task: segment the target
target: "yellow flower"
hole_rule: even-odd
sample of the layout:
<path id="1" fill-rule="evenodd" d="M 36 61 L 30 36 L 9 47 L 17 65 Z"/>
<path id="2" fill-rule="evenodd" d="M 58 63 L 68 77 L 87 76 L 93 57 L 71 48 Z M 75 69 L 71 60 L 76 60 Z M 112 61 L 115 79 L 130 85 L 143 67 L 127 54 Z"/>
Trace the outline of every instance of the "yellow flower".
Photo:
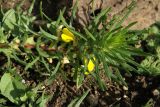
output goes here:
<path id="1" fill-rule="evenodd" d="M 61 37 L 63 41 L 68 43 L 69 42 L 74 41 L 75 38 L 74 37 L 73 33 L 68 30 L 67 28 L 63 28 L 62 31 Z"/>
<path id="2" fill-rule="evenodd" d="M 89 70 L 84 73 L 87 75 L 93 71 L 95 67 L 95 66 L 94 62 L 90 59 L 91 60 L 87 61 L 86 57 L 85 60 L 85 64 L 86 64 L 88 61 L 87 67 L 87 70 Z M 95 61 L 95 58 L 94 59 Z"/>

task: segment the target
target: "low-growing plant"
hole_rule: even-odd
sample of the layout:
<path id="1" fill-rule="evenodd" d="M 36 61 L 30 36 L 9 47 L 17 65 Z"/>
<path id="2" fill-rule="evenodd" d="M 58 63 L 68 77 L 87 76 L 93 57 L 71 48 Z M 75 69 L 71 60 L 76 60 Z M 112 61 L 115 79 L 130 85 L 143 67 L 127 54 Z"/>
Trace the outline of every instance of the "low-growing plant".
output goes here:
<path id="1" fill-rule="evenodd" d="M 133 56 L 137 56 L 146 55 L 140 49 L 133 47 L 134 39 L 129 39 L 136 35 L 129 33 L 129 28 L 136 23 L 132 23 L 125 27 L 121 25 L 135 6 L 134 0 L 122 14 L 118 16 L 114 16 L 108 23 L 107 20 L 108 14 L 112 8 L 103 9 L 98 15 L 94 15 L 93 18 L 88 25 L 85 26 L 81 29 L 74 25 L 74 20 L 76 20 L 77 5 L 78 0 L 72 9 L 72 14 L 69 21 L 67 21 L 63 14 L 64 14 L 65 10 L 60 11 L 60 15 L 56 21 L 53 21 L 44 14 L 41 7 L 41 16 L 46 19 L 46 26 L 39 26 L 39 31 L 35 31 L 34 24 L 37 21 L 35 17 L 31 15 L 33 7 L 35 1 L 33 0 L 31 7 L 28 11 L 23 12 L 20 8 L 11 9 L 6 12 L 2 12 L 3 16 L 1 21 L 0 30 L 0 50 L 1 56 L 7 59 L 7 61 L 2 61 L 3 65 L 1 65 L 1 74 L 4 74 L 1 78 L 0 85 L 0 93 L 3 97 L 2 105 L 6 103 L 6 98 L 11 102 L 22 106 L 29 105 L 30 107 L 34 106 L 39 107 L 44 107 L 47 101 L 53 98 L 45 92 L 45 86 L 50 86 L 59 74 L 65 79 L 71 77 L 78 89 L 83 84 L 83 80 L 88 76 L 93 76 L 99 85 L 100 89 L 105 90 L 106 88 L 105 82 L 101 78 L 101 73 L 105 73 L 106 77 L 117 82 L 121 84 L 126 85 L 123 77 L 121 74 L 120 70 L 126 71 L 127 73 L 132 74 L 129 72 L 135 72 L 139 73 L 138 70 L 140 68 L 146 70 L 135 61 Z M 30 78 L 36 81 L 34 84 L 26 83 Z M 99 69 L 103 67 L 103 70 Z"/>
<path id="2" fill-rule="evenodd" d="M 140 73 L 154 76 L 159 76 L 160 74 L 160 68 L 159 70 L 160 64 L 160 40 L 159 35 L 160 37 L 160 32 L 158 26 L 158 21 L 157 23 L 146 29 L 144 29 L 144 30 L 141 34 L 141 38 L 139 38 L 139 40 L 143 46 L 140 47 L 144 50 L 144 51 L 152 54 L 152 55 L 145 57 L 141 62 L 141 66 L 145 67 L 145 68 L 149 70 L 147 71 L 146 71 L 143 69 L 139 68 L 139 72 L 142 72 Z"/>

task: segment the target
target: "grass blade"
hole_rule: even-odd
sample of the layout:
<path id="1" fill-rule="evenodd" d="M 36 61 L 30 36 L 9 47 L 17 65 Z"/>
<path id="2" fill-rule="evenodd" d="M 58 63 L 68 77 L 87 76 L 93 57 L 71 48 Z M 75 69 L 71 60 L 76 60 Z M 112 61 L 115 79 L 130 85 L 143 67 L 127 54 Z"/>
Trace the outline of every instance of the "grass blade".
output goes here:
<path id="1" fill-rule="evenodd" d="M 31 14 L 34 7 L 35 1 L 36 0 L 33 0 L 28 11 L 29 14 Z"/>
<path id="2" fill-rule="evenodd" d="M 85 32 L 89 37 L 90 35 L 90 38 L 94 41 L 96 41 L 95 37 L 88 31 L 89 30 L 84 27 Z"/>
<path id="3" fill-rule="evenodd" d="M 55 78 L 55 74 L 56 74 L 61 64 L 62 63 L 58 62 L 55 68 L 47 82 L 47 85 L 50 85 Z"/>
<path id="4" fill-rule="evenodd" d="M 104 10 L 101 11 L 103 12 L 99 12 L 101 13 L 96 17 L 95 16 L 94 22 L 96 26 L 100 20 L 100 18 L 108 13 L 111 9 L 112 8 L 108 8 Z"/>
<path id="5" fill-rule="evenodd" d="M 80 33 L 71 29 L 69 29 L 72 33 L 78 36 L 84 40 L 87 41 L 87 39 Z"/>
<path id="6" fill-rule="evenodd" d="M 51 33 L 49 33 L 45 31 L 40 27 L 40 30 L 43 35 L 48 38 L 54 40 L 58 40 L 58 37 L 55 36 L 50 34 Z"/>
<path id="7" fill-rule="evenodd" d="M 88 94 L 90 90 L 87 90 L 79 99 L 74 106 L 75 107 L 80 107 L 80 105 L 85 98 Z"/>
<path id="8" fill-rule="evenodd" d="M 77 102 L 79 98 L 78 97 L 73 100 L 71 102 L 68 106 L 69 107 L 74 107 L 74 104 Z"/>
<path id="9" fill-rule="evenodd" d="M 26 72 L 29 68 L 33 68 L 32 67 L 39 59 L 39 57 L 36 58 L 31 62 L 26 65 L 25 70 Z"/>

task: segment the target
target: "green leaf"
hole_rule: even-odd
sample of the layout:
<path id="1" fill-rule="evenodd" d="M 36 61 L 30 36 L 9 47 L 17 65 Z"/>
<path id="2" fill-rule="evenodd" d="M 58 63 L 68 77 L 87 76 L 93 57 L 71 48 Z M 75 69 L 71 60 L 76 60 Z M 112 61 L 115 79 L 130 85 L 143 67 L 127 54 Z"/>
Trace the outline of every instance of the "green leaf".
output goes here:
<path id="1" fill-rule="evenodd" d="M 54 21 L 52 19 L 47 16 L 43 11 L 42 13 L 43 15 L 47 20 L 48 21 L 52 23 Z M 59 18 L 59 20 L 60 20 L 60 19 Z"/>
<path id="2" fill-rule="evenodd" d="M 12 77 L 10 73 L 5 73 L 2 77 L 0 82 L 0 86 L 1 94 L 7 98 L 12 102 L 18 104 L 21 102 L 21 99 L 19 99 L 25 95 L 26 86 L 19 81 L 18 81 Z"/>
<path id="3" fill-rule="evenodd" d="M 88 94 L 90 90 L 87 90 L 81 97 L 77 98 L 76 98 L 67 106 L 70 107 L 80 107 L 80 105 Z"/>
<path id="4" fill-rule="evenodd" d="M 65 9 L 65 8 L 61 11 L 60 12 L 60 16 L 59 17 L 61 20 L 64 26 L 66 26 L 67 28 L 71 28 L 70 27 L 67 23 L 64 17 L 63 16 Z"/>
<path id="5" fill-rule="evenodd" d="M 113 75 L 111 70 L 109 70 L 109 66 L 107 64 L 105 60 L 105 57 L 102 58 L 104 59 L 100 59 L 103 61 L 104 72 L 107 77 L 111 80 L 112 75 Z"/>
<path id="6" fill-rule="evenodd" d="M 141 107 L 154 107 L 155 105 L 155 103 L 153 99 L 151 98 L 150 98 L 147 103 L 143 106 Z"/>
<path id="7" fill-rule="evenodd" d="M 120 70 L 116 70 L 115 73 L 115 74 L 117 77 L 118 81 L 125 85 L 126 87 L 127 85 L 127 84 L 122 76 L 119 71 Z"/>
<path id="8" fill-rule="evenodd" d="M 16 52 L 13 52 L 12 58 L 16 61 L 23 65 L 24 65 L 28 64 L 26 62 L 22 60 L 18 57 L 17 57 L 16 53 L 17 54 Z"/>
<path id="9" fill-rule="evenodd" d="M 54 70 L 49 78 L 47 82 L 47 85 L 50 85 L 53 81 L 55 79 L 55 75 L 59 69 L 61 63 L 59 62 L 58 62 Z"/>
<path id="10" fill-rule="evenodd" d="M 76 0 L 76 1 L 73 7 L 72 12 L 72 16 L 75 20 L 76 17 L 76 13 L 78 8 L 78 0 Z"/>
<path id="11" fill-rule="evenodd" d="M 84 27 L 85 32 L 92 40 L 96 41 L 95 37 L 89 32 L 89 30 Z"/>
<path id="12" fill-rule="evenodd" d="M 28 8 L 28 13 L 31 14 L 33 10 L 35 2 L 35 0 L 32 0 L 32 2 L 29 9 Z"/>
<path id="13" fill-rule="evenodd" d="M 70 25 L 72 25 L 73 21 L 73 19 L 77 18 L 76 17 L 76 13 L 78 9 L 78 0 L 76 0 L 75 4 L 73 5 L 71 13 L 72 13 L 70 20 Z"/>
<path id="14" fill-rule="evenodd" d="M 117 18 L 121 20 L 116 21 L 118 22 L 114 24 L 113 29 L 120 27 L 122 23 L 123 23 L 125 19 L 127 19 L 129 15 L 135 6 L 135 3 L 137 3 L 133 0 L 131 3 L 126 9 L 123 13 L 125 15 L 122 15 L 119 17 Z M 120 19 L 121 16 L 123 17 L 121 18 Z"/>
<path id="15" fill-rule="evenodd" d="M 6 55 L 8 62 L 7 61 L 7 66 L 10 67 L 11 63 L 11 54 L 13 50 L 11 49 L 6 49 L 0 48 L 0 54 L 1 52 L 4 53 Z"/>
<path id="16" fill-rule="evenodd" d="M 123 29 L 125 29 L 127 32 L 129 29 L 130 28 L 138 22 L 133 22 L 131 23 Z"/>
<path id="17" fill-rule="evenodd" d="M 39 7 L 41 19 L 43 20 L 43 10 L 42 5 L 42 1 L 40 1 L 40 6 Z"/>
<path id="18" fill-rule="evenodd" d="M 86 92 L 81 96 L 77 102 L 76 101 L 75 107 L 80 107 L 80 105 L 85 98 L 88 94 L 90 90 L 86 90 L 88 91 Z"/>
<path id="19" fill-rule="evenodd" d="M 95 17 L 94 22 L 96 26 L 99 22 L 101 17 L 102 17 L 108 13 L 111 9 L 112 8 L 108 8 L 103 10 L 102 10 L 99 15 Z"/>
<path id="20" fill-rule="evenodd" d="M 27 64 L 25 68 L 25 71 L 29 69 L 27 68 L 32 68 L 32 67 L 39 59 L 39 57 L 36 57 L 33 61 Z"/>
<path id="21" fill-rule="evenodd" d="M 58 19 L 56 20 L 56 23 L 55 26 L 58 26 L 60 23 L 61 20 L 64 25 L 69 27 L 64 18 L 63 15 L 65 11 L 65 8 L 62 11 L 60 11 L 60 15 L 58 16 Z M 65 24 L 64 24 L 65 23 Z M 66 25 L 65 24 L 66 24 Z"/>
<path id="22" fill-rule="evenodd" d="M 3 98 L 0 98 L 0 104 L 3 104 L 7 103 L 7 99 Z M 4 107 L 1 105 L 0 105 L 0 107 Z"/>
<path id="23" fill-rule="evenodd" d="M 77 88 L 81 88 L 80 87 L 82 84 L 84 79 L 84 75 L 82 73 L 80 74 L 77 73 L 76 83 L 77 87 Z"/>
<path id="24" fill-rule="evenodd" d="M 16 24 L 16 14 L 14 9 L 11 9 L 7 11 L 4 16 L 2 20 L 3 24 L 3 26 L 6 30 L 7 29 L 13 30 L 15 25 L 13 24 Z"/>
<path id="25" fill-rule="evenodd" d="M 87 40 L 81 33 L 71 29 L 69 29 L 72 33 L 78 36 L 84 40 L 87 41 Z"/>
<path id="26" fill-rule="evenodd" d="M 43 35 L 44 36 L 50 39 L 54 40 L 58 40 L 58 37 L 55 36 L 45 31 L 40 27 L 40 30 Z"/>
<path id="27" fill-rule="evenodd" d="M 49 73 L 51 71 L 49 67 L 49 65 L 42 56 L 41 60 L 42 58 L 42 62 L 46 68 Z"/>
<path id="28" fill-rule="evenodd" d="M 74 107 L 74 105 L 78 100 L 79 98 L 78 97 L 76 98 L 70 102 L 71 103 L 67 106 L 70 107 Z"/>
<path id="29" fill-rule="evenodd" d="M 39 47 L 41 43 L 41 37 L 39 37 L 36 44 L 36 48 L 40 56 L 48 58 L 50 56 L 47 54 L 48 53 L 44 51 Z"/>
<path id="30" fill-rule="evenodd" d="M 45 95 L 45 90 L 44 90 L 41 97 L 36 101 L 36 107 L 48 107 L 46 105 L 50 97 L 51 99 L 52 95 L 48 96 L 50 95 Z"/>
<path id="31" fill-rule="evenodd" d="M 34 37 L 32 36 L 30 37 L 28 37 L 25 42 L 24 45 L 29 45 L 27 44 L 31 45 L 35 45 Z"/>
<path id="32" fill-rule="evenodd" d="M 7 41 L 7 36 L 5 35 L 4 34 L 3 28 L 0 27 L 0 43 L 6 43 Z"/>
<path id="33" fill-rule="evenodd" d="M 104 46 L 103 47 L 108 50 L 108 49 L 112 50 L 110 49 L 115 49 L 119 47 L 122 47 L 126 42 L 125 43 L 125 39 L 124 35 L 120 34 L 119 34 L 112 36 L 110 39 L 102 41 L 105 42 L 103 44 Z"/>

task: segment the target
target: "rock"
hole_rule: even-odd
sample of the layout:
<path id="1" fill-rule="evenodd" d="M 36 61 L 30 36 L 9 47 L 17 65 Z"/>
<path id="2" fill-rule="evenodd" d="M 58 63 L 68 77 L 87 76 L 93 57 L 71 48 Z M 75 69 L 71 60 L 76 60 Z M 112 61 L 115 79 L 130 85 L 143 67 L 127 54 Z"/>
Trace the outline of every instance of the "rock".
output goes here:
<path id="1" fill-rule="evenodd" d="M 152 93 L 154 96 L 158 96 L 160 93 L 158 89 L 156 89 L 152 91 Z"/>
<path id="2" fill-rule="evenodd" d="M 123 98 L 128 98 L 128 96 L 127 95 L 123 95 Z"/>
<path id="3" fill-rule="evenodd" d="M 118 101 L 122 100 L 121 99 L 120 97 L 115 99 Z"/>
<path id="4" fill-rule="evenodd" d="M 94 107 L 97 106 L 98 102 L 98 97 L 99 96 L 95 95 L 92 94 L 88 96 L 87 99 L 88 104 L 89 102 L 90 107 Z"/>
<path id="5" fill-rule="evenodd" d="M 128 91 L 128 87 L 124 86 L 123 85 L 123 90 Z"/>
<path id="6" fill-rule="evenodd" d="M 117 90 L 116 89 L 115 94 L 120 94 L 120 92 L 121 91 Z"/>

